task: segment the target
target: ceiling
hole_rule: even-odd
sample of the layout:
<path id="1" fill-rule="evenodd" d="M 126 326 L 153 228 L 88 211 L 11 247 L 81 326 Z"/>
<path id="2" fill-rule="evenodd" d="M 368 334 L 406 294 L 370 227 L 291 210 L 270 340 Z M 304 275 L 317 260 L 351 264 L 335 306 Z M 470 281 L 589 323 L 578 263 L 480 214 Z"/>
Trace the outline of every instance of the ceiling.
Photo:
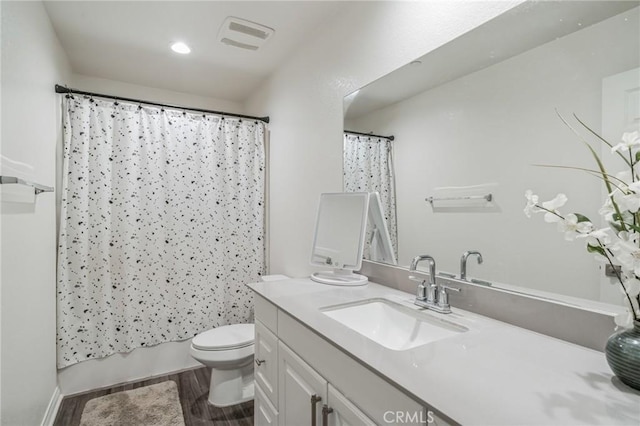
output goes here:
<path id="1" fill-rule="evenodd" d="M 329 21 L 348 3 L 333 1 L 83 1 L 45 1 L 45 6 L 58 37 L 69 58 L 74 73 L 240 102 L 245 101 L 259 85 L 266 78 L 324 23 Z M 225 19 L 231 15 L 275 29 L 275 33 L 267 43 L 257 51 L 249 51 L 225 45 L 217 41 L 217 34 Z M 182 40 L 193 49 L 190 55 L 179 55 L 169 49 L 170 43 Z"/>

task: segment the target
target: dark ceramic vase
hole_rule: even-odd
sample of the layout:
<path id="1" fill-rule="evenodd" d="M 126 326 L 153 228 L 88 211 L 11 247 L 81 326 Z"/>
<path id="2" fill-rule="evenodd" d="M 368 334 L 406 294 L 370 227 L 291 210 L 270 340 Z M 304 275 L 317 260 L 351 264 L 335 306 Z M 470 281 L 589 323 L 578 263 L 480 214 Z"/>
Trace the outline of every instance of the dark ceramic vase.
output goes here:
<path id="1" fill-rule="evenodd" d="M 635 389 L 640 390 L 640 321 L 634 321 L 634 327 L 630 329 L 625 329 L 612 335 L 608 340 L 605 351 L 607 362 L 614 373 L 623 383 Z"/>

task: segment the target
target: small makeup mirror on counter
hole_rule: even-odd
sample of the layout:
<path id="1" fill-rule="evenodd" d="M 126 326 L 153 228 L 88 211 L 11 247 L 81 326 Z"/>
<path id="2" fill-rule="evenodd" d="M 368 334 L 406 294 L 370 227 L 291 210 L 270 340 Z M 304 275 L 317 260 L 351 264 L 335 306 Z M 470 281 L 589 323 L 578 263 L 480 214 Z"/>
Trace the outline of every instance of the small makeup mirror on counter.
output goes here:
<path id="1" fill-rule="evenodd" d="M 311 265 L 331 268 L 330 271 L 315 272 L 311 276 L 312 280 L 320 283 L 341 286 L 352 286 L 363 285 L 368 282 L 367 277 L 352 272 L 361 268 L 367 225 L 367 217 L 369 209 L 369 193 L 363 192 L 355 192 L 353 193 L 321 193 L 316 223 L 311 259 Z"/>

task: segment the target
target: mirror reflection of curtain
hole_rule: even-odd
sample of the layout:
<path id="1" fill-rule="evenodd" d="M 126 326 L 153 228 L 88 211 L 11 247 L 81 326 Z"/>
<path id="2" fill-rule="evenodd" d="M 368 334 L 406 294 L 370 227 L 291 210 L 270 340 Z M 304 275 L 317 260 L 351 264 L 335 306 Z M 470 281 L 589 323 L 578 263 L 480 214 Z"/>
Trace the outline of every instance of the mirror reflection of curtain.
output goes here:
<path id="1" fill-rule="evenodd" d="M 395 182 L 395 175 L 393 167 L 392 141 L 386 138 L 371 136 L 366 136 L 344 133 L 343 159 L 344 187 L 344 192 L 378 192 L 379 194 L 394 252 L 397 259 L 397 236 L 396 213 Z M 365 260 L 370 258 L 371 229 L 368 229 L 367 238 L 365 242 L 364 255 Z"/>

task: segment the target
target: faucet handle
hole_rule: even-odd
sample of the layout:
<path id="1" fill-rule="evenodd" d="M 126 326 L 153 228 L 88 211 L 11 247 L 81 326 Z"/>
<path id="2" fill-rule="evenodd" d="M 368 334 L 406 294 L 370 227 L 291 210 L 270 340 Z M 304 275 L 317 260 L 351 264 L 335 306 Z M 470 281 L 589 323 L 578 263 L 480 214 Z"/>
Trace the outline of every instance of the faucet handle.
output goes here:
<path id="1" fill-rule="evenodd" d="M 440 284 L 439 286 L 441 289 L 441 291 L 445 292 L 445 290 L 450 290 L 458 292 L 461 292 L 461 289 L 457 287 L 455 287 L 445 284 Z"/>
<path id="2" fill-rule="evenodd" d="M 450 286 L 446 284 L 440 284 L 439 288 L 438 297 L 438 306 L 445 309 L 450 312 L 450 307 L 448 299 L 448 295 L 447 290 L 458 292 L 462 292 L 460 288 Z"/>

